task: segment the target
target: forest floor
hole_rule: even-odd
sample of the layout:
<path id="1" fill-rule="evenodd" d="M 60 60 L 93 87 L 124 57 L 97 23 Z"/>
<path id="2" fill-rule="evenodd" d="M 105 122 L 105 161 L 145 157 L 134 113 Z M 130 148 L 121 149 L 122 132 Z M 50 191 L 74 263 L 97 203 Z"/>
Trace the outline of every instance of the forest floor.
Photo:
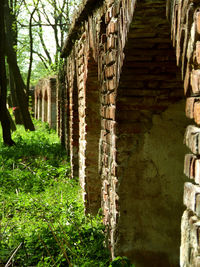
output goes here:
<path id="1" fill-rule="evenodd" d="M 110 256 L 105 248 L 104 225 L 103 227 L 101 216 L 93 217 L 84 215 L 84 208 L 79 185 L 78 179 L 69 179 L 70 166 L 66 153 L 62 148 L 56 133 L 48 128 L 47 124 L 39 122 L 35 122 L 36 132 L 25 131 L 22 126 L 18 126 L 16 131 L 11 135 L 17 146 L 7 147 L 0 143 L 0 266 L 91 266 L 108 266 Z M 0 133 L 0 141 L 2 137 Z"/>

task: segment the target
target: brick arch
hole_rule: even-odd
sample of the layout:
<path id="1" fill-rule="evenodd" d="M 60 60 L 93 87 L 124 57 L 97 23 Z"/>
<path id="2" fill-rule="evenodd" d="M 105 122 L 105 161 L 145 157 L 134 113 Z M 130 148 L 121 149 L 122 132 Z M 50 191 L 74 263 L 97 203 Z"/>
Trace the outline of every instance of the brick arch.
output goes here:
<path id="1" fill-rule="evenodd" d="M 42 117 L 42 91 L 40 87 L 38 86 L 36 86 L 35 91 L 35 118 L 37 119 L 41 119 Z"/>
<path id="2" fill-rule="evenodd" d="M 84 181 L 84 197 L 86 213 L 96 214 L 101 207 L 101 200 L 100 196 L 101 192 L 101 183 L 100 179 L 98 166 L 99 160 L 99 143 L 101 126 L 100 115 L 99 87 L 98 76 L 98 66 L 93 57 L 91 52 L 87 56 L 87 64 L 85 86 L 85 97 L 81 99 L 81 94 L 79 94 L 79 105 L 80 127 L 80 152 L 79 156 L 80 164 L 79 175 L 82 182 Z M 81 116 L 84 112 L 85 117 Z"/>
<path id="3" fill-rule="evenodd" d="M 179 261 L 180 233 L 179 235 L 180 219 L 183 211 L 182 204 L 182 197 L 183 193 L 182 186 L 184 179 L 182 168 L 183 157 L 185 150 L 182 144 L 182 138 L 187 122 L 184 114 L 183 87 L 180 71 L 176 66 L 176 59 L 170 38 L 170 26 L 165 17 L 165 1 L 152 4 L 144 3 L 138 1 L 132 23 L 129 29 L 128 38 L 124 51 L 125 56 L 117 92 L 116 109 L 117 135 L 116 149 L 117 153 L 117 178 L 118 182 L 117 189 L 119 200 L 119 220 L 117 225 L 115 250 L 117 255 L 126 254 L 137 266 L 147 266 L 150 261 L 155 266 L 177 266 Z"/>
<path id="4" fill-rule="evenodd" d="M 67 112 L 69 113 L 69 117 L 68 115 L 69 121 L 69 127 L 67 127 L 69 142 L 69 152 L 71 167 L 71 176 L 74 177 L 78 177 L 79 171 L 79 122 L 78 101 L 78 93 L 77 76 L 74 52 L 67 66 L 67 75 L 66 77 L 68 102 L 69 108 Z"/>
<path id="5" fill-rule="evenodd" d="M 199 156 L 198 143 L 200 114 L 199 109 L 199 94 L 200 96 L 199 83 L 200 75 L 199 68 L 200 60 L 199 60 L 200 20 L 199 12 L 200 8 L 200 4 L 199 1 L 171 1 L 171 11 L 170 9 L 170 3 L 168 3 L 167 7 L 171 15 L 171 24 L 173 43 L 176 50 L 177 61 L 182 71 L 182 75 L 184 82 L 184 92 L 186 96 L 186 116 L 190 119 L 192 124 L 187 127 L 185 135 L 184 142 L 189 149 L 189 153 L 185 155 L 184 171 L 185 175 L 191 179 L 190 182 L 185 183 L 184 190 L 184 204 L 187 208 L 184 213 L 182 218 L 181 233 L 180 266 L 200 266 L 199 249 L 199 227 L 200 215 L 198 211 L 199 209 L 199 197 L 200 187 L 198 161 Z"/>
<path id="6" fill-rule="evenodd" d="M 36 111 L 35 116 L 36 118 L 49 123 L 49 127 L 56 128 L 56 120 L 57 120 L 56 116 L 57 112 L 56 103 L 56 87 L 57 82 L 55 77 L 48 77 L 50 78 L 45 78 L 40 80 L 36 86 L 35 89 L 35 99 L 36 97 L 35 105 L 35 109 Z"/>
<path id="7" fill-rule="evenodd" d="M 86 146 L 87 131 L 86 122 L 89 118 L 89 114 L 85 113 L 87 102 L 87 76 L 89 72 L 88 57 L 88 51 L 92 49 L 92 55 L 94 62 L 98 62 L 98 73 L 101 108 L 101 133 L 99 149 L 99 168 L 102 184 L 102 194 L 101 198 L 104 217 L 104 221 L 108 229 L 109 245 L 113 257 L 119 254 L 127 255 L 141 267 L 150 262 L 156 266 L 178 266 L 179 234 L 180 227 L 178 220 L 182 211 L 181 198 L 184 179 L 181 172 L 182 158 L 185 152 L 181 144 L 184 127 L 187 123 L 183 113 L 183 87 L 186 97 L 186 114 L 188 118 L 193 119 L 199 126 L 199 67 L 200 63 L 199 54 L 199 0 L 157 0 L 153 1 L 147 0 L 109 0 L 103 1 L 86 0 L 73 23 L 63 50 L 63 57 L 70 59 L 74 50 L 76 60 L 77 76 L 79 95 L 80 134 L 79 153 L 79 170 L 81 184 L 87 196 L 85 155 L 89 152 Z M 196 184 L 185 183 L 184 204 L 188 207 L 183 217 L 182 228 L 181 266 L 193 266 L 198 263 L 199 253 L 199 246 L 197 237 L 199 218 L 198 208 L 199 202 L 199 128 L 190 126 L 186 130 L 185 141 L 193 153 L 185 155 L 185 174 L 194 179 Z M 176 63 L 174 54 L 171 44 L 175 45 Z M 152 220 L 148 230 L 148 218 Z M 171 211 L 168 205 L 176 207 Z M 169 17 L 168 25 L 165 14 Z M 170 22 L 172 42 L 170 39 Z M 101 22 L 105 17 L 105 24 Z M 180 76 L 184 80 L 182 85 Z M 150 184 L 152 190 L 148 191 Z M 176 64 L 180 67 L 177 71 Z"/>

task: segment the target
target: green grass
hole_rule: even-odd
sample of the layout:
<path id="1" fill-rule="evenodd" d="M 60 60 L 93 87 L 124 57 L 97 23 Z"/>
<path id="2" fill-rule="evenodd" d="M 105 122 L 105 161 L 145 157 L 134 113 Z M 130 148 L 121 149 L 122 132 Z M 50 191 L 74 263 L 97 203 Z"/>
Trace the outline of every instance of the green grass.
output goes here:
<path id="1" fill-rule="evenodd" d="M 69 178 L 70 166 L 65 152 L 61 147 L 57 134 L 46 125 L 39 122 L 35 122 L 36 132 L 25 131 L 20 125 L 12 136 L 17 145 L 13 147 L 7 147 L 3 145 L 1 132 L 0 135 L 0 265 L 4 266 L 11 257 L 13 266 L 109 266 L 109 255 L 107 251 L 104 247 L 104 227 L 100 216 L 94 217 L 84 215 L 84 208 L 81 195 L 81 191 L 78 181 Z"/>

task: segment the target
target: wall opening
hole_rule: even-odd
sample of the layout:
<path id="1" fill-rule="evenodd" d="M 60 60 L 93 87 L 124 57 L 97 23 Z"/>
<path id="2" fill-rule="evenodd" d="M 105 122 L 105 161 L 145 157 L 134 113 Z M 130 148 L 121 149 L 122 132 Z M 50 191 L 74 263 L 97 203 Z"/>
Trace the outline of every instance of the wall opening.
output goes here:
<path id="1" fill-rule="evenodd" d="M 48 110 L 48 99 L 47 92 L 45 89 L 43 100 L 43 108 L 42 121 L 47 122 Z"/>
<path id="2" fill-rule="evenodd" d="M 39 97 L 37 93 L 35 93 L 36 100 L 35 103 L 35 118 L 38 119 L 39 119 L 38 109 L 39 101 Z"/>
<path id="3" fill-rule="evenodd" d="M 41 91 L 39 94 L 38 108 L 38 119 L 42 120 L 42 96 L 43 98 Z"/>
<path id="4" fill-rule="evenodd" d="M 78 96 L 77 77 L 76 70 L 74 70 L 73 79 L 72 84 L 70 90 L 70 137 L 70 152 L 71 172 L 72 177 L 77 177 L 79 172 L 79 156 L 78 158 L 79 152 L 79 122 L 78 103 Z"/>
<path id="5" fill-rule="evenodd" d="M 100 113 L 99 87 L 98 76 L 98 66 L 91 55 L 88 60 L 88 69 L 86 87 L 86 139 L 85 164 L 85 189 L 86 193 L 85 197 L 86 205 L 86 213 L 96 214 L 101 206 L 101 183 L 100 176 L 98 171 L 99 151 L 99 143 L 101 126 Z"/>
<path id="6" fill-rule="evenodd" d="M 182 143 L 184 132 L 187 122 L 184 112 L 183 87 L 180 72 L 177 68 L 175 54 L 171 46 L 170 33 L 170 28 L 165 18 L 165 1 L 157 3 L 142 1 L 137 4 L 136 12 L 128 34 L 128 40 L 124 51 L 125 58 L 118 90 L 116 115 L 117 127 L 117 175 L 119 180 L 117 192 L 119 196 L 119 210 L 120 214 L 115 239 L 115 250 L 116 254 L 128 256 L 138 267 L 151 266 L 159 267 L 170 266 L 179 266 L 180 228 L 180 223 L 183 210 L 182 199 L 183 194 L 182 190 L 184 181 L 183 168 L 185 149 Z"/>

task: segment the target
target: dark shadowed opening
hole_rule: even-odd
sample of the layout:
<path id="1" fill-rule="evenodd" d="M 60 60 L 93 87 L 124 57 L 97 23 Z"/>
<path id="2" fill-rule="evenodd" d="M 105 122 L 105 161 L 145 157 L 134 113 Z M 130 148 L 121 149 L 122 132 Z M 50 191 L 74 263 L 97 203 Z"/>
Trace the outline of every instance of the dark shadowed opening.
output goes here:
<path id="1" fill-rule="evenodd" d="M 75 70 L 73 85 L 73 97 L 72 95 L 73 101 L 73 110 L 72 121 L 73 125 L 72 130 L 73 131 L 72 136 L 72 147 L 71 160 L 73 172 L 73 177 L 77 177 L 78 176 L 79 166 L 79 160 L 78 156 L 79 150 L 79 122 L 78 103 L 78 96 L 77 77 L 76 72 Z"/>
<path id="2" fill-rule="evenodd" d="M 99 150 L 99 143 L 101 126 L 100 117 L 100 108 L 99 91 L 98 72 L 98 68 L 97 64 L 92 57 L 89 57 L 88 66 L 88 71 L 86 87 L 86 170 L 85 168 L 86 176 L 85 180 L 86 198 L 86 212 L 93 214 L 97 213 L 101 206 L 101 185 L 100 178 L 98 170 Z"/>
<path id="3" fill-rule="evenodd" d="M 138 3 L 128 36 L 127 44 L 124 51 L 125 57 L 118 93 L 116 118 L 118 127 L 117 132 L 117 157 L 119 186 L 118 191 L 119 196 L 120 214 L 116 239 L 116 254 L 128 256 L 137 267 L 151 266 L 158 267 L 179 266 L 180 228 L 181 215 L 183 211 L 182 198 L 183 194 L 182 190 L 184 181 L 183 170 L 183 165 L 185 150 L 183 143 L 184 128 L 187 124 L 184 112 L 183 87 L 179 71 L 176 66 L 176 60 L 174 51 L 171 45 L 170 34 L 170 28 L 165 18 L 165 2 L 157 1 L 153 2 L 142 1 Z"/>

